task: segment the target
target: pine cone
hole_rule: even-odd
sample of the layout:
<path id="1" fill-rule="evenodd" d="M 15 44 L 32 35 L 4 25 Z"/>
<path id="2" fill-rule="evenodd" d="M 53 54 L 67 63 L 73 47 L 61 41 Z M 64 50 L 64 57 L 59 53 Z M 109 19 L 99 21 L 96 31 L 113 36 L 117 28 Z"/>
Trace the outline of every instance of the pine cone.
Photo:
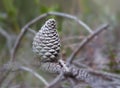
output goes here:
<path id="1" fill-rule="evenodd" d="M 38 33 L 37 32 L 33 40 L 33 52 L 38 56 L 40 56 L 40 60 L 44 62 L 53 62 L 58 61 L 59 57 L 60 49 L 60 41 L 59 36 L 56 29 L 56 21 L 53 19 L 49 19 L 49 20 L 45 22 L 45 23 L 41 28 Z"/>

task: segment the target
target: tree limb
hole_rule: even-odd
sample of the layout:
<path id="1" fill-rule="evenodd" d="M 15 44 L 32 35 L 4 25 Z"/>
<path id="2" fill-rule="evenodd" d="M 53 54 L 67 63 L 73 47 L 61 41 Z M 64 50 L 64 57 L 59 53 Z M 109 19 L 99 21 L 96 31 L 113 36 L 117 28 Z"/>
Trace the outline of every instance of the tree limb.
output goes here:
<path id="1" fill-rule="evenodd" d="M 70 64 L 78 53 L 79 53 L 80 49 L 81 51 L 83 47 L 84 49 L 84 46 L 90 42 L 93 38 L 99 34 L 104 30 L 108 28 L 110 26 L 107 24 L 105 24 L 101 26 L 97 29 L 91 34 L 87 37 L 84 39 L 83 40 L 79 45 L 77 49 L 73 52 L 67 60 L 67 64 Z"/>
<path id="2" fill-rule="evenodd" d="M 21 41 L 23 37 L 27 31 L 27 30 L 30 26 L 34 24 L 38 21 L 50 15 L 60 16 L 66 18 L 72 19 L 76 21 L 76 22 L 82 26 L 91 33 L 92 33 L 92 32 L 91 28 L 82 21 L 80 20 L 76 17 L 75 16 L 64 13 L 56 12 L 50 12 L 43 14 L 37 17 L 26 24 L 21 30 L 21 31 L 16 40 L 13 48 L 11 54 L 11 61 L 14 61 L 15 59 L 15 55 L 19 46 Z"/>

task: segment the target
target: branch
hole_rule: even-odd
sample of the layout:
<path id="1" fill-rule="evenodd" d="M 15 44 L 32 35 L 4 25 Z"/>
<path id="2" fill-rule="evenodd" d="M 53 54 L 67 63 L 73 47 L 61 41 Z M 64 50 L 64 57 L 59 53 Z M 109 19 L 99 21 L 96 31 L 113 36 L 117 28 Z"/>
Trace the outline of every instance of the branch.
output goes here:
<path id="1" fill-rule="evenodd" d="M 44 71 L 47 71 L 51 73 L 55 73 L 60 74 L 46 87 L 49 88 L 53 88 L 53 86 L 55 86 L 57 84 L 63 79 L 64 75 L 64 74 L 66 71 L 63 66 L 62 68 L 61 65 L 58 63 L 52 63 L 48 62 L 46 63 L 41 63 L 41 64 L 40 68 Z"/>
<path id="2" fill-rule="evenodd" d="M 22 39 L 25 34 L 26 33 L 28 28 L 35 23 L 40 20 L 50 15 L 60 16 L 66 18 L 72 19 L 76 21 L 76 22 L 82 26 L 91 33 L 92 33 L 91 27 L 90 29 L 89 26 L 87 26 L 84 22 L 80 20 L 76 17 L 75 16 L 64 13 L 56 12 L 49 12 L 44 14 L 43 14 L 37 17 L 26 24 L 21 30 L 21 31 L 16 40 L 14 46 L 12 50 L 11 57 L 11 61 L 14 61 L 16 52 L 17 52 L 17 50 Z"/>
<path id="3" fill-rule="evenodd" d="M 10 36 L 9 35 L 5 30 L 0 27 L 0 34 L 2 35 L 8 40 Z"/>
<path id="4" fill-rule="evenodd" d="M 5 29 L 2 29 L 0 26 L 0 34 L 6 38 L 7 42 L 7 46 L 9 50 L 10 54 L 11 52 L 12 44 L 11 40 L 12 42 L 12 36 L 5 31 Z"/>
<path id="5" fill-rule="evenodd" d="M 5 78 L 7 76 L 5 75 L 5 77 L 2 75 L 3 73 L 5 74 L 7 72 L 9 74 L 10 72 L 16 72 L 16 71 L 20 71 L 20 70 L 26 71 L 34 75 L 37 78 L 45 84 L 45 86 L 48 86 L 49 85 L 48 82 L 41 76 L 39 74 L 30 68 L 24 66 L 22 66 L 18 63 L 17 62 L 12 62 L 13 63 L 9 62 L 6 64 L 4 64 L 2 68 L 0 68 L 0 75 L 2 75 L 1 77 L 2 77 L 0 81 L 0 86 L 3 81 L 2 80 L 4 80 Z M 3 77 L 2 76 L 3 76 Z M 2 81 L 2 82 L 1 81 Z"/>
<path id="6" fill-rule="evenodd" d="M 54 88 L 55 85 L 60 82 L 64 74 L 63 73 L 62 71 L 51 83 L 46 87 L 49 88 Z"/>
<path id="7" fill-rule="evenodd" d="M 80 25 L 84 27 L 89 33 L 93 33 L 92 29 L 86 24 L 81 20 L 78 20 L 80 19 L 75 16 L 64 13 L 56 12 L 50 12 L 47 14 L 59 16 L 70 19 L 74 20 Z"/>
<path id="8" fill-rule="evenodd" d="M 83 67 L 84 68 L 88 68 L 86 69 L 97 74 L 100 74 L 105 75 L 111 78 L 115 78 L 120 80 L 120 75 L 115 74 L 102 71 L 95 70 L 86 65 L 82 63 L 79 63 L 81 62 L 77 60 L 72 62 L 75 66 L 76 66 L 80 68 Z"/>
<path id="9" fill-rule="evenodd" d="M 43 18 L 47 16 L 47 14 L 42 14 L 44 15 L 41 15 L 37 17 L 31 21 L 26 24 L 21 30 L 21 31 L 16 40 L 14 46 L 12 50 L 11 57 L 11 61 L 14 61 L 16 52 L 17 52 L 17 50 L 21 41 L 23 37 L 27 31 L 28 28 L 36 22 Z"/>
<path id="10" fill-rule="evenodd" d="M 37 32 L 36 31 L 31 29 L 32 28 L 28 28 L 28 31 L 35 35 Z"/>
<path id="11" fill-rule="evenodd" d="M 0 71 L 0 88 L 8 76 L 10 72 L 10 70 L 5 70 L 7 71 Z M 1 69 L 0 68 L 0 70 L 1 70 Z"/>
<path id="12" fill-rule="evenodd" d="M 73 65 L 70 65 L 70 72 L 68 72 L 61 66 L 57 63 L 54 63 L 49 62 L 45 63 L 42 63 L 40 67 L 45 71 L 47 71 L 51 73 L 55 73 L 60 74 L 54 81 L 52 81 L 50 85 L 49 84 L 47 88 L 53 88 L 54 84 L 55 85 L 62 80 L 63 77 L 69 77 L 75 79 L 79 81 L 84 81 L 82 82 L 88 83 L 91 87 L 95 86 L 93 87 L 96 88 L 98 86 L 106 85 L 106 86 L 112 85 L 116 85 L 120 86 L 120 82 L 119 84 L 120 80 L 118 75 L 118 77 L 116 76 L 109 77 L 109 75 L 100 73 L 96 73 L 93 71 L 91 71 L 87 69 L 82 68 L 78 68 Z M 107 88 L 109 87 L 105 87 Z M 61 73 L 62 72 L 64 73 Z"/>
<path id="13" fill-rule="evenodd" d="M 41 76 L 36 72 L 33 70 L 29 68 L 24 66 L 20 66 L 20 69 L 31 73 L 32 74 L 40 80 L 47 86 L 49 85 L 47 81 Z"/>
<path id="14" fill-rule="evenodd" d="M 73 61 L 74 57 L 78 54 L 80 50 L 83 50 L 81 49 L 85 47 L 84 46 L 90 42 L 93 38 L 99 34 L 104 30 L 108 28 L 109 26 L 110 25 L 106 24 L 102 26 L 101 26 L 97 29 L 91 34 L 87 37 L 80 43 L 78 47 L 71 55 L 67 60 L 67 64 L 69 64 Z"/>
<path id="15" fill-rule="evenodd" d="M 61 39 L 61 42 L 65 42 L 63 41 L 67 42 L 65 41 L 76 40 L 74 39 L 80 40 L 84 38 L 86 36 L 72 36 L 70 37 L 69 37 Z"/>

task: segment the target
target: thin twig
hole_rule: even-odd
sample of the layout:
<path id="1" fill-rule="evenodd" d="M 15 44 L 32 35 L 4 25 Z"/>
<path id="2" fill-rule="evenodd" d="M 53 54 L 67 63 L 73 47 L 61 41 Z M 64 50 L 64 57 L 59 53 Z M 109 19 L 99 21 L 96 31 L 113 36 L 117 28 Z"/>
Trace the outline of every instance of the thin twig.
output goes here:
<path id="1" fill-rule="evenodd" d="M 54 85 L 61 81 L 61 79 L 63 76 L 64 75 L 62 71 L 51 83 L 46 87 L 49 88 L 53 88 Z"/>
<path id="2" fill-rule="evenodd" d="M 31 29 L 32 28 L 28 28 L 28 31 L 35 35 L 37 32 L 36 31 Z"/>
<path id="3" fill-rule="evenodd" d="M 67 79 L 70 84 L 71 88 L 74 88 L 76 85 L 76 81 L 75 80 L 71 78 L 67 78 Z M 80 84 L 81 84 L 81 83 L 80 82 Z"/>
<path id="4" fill-rule="evenodd" d="M 80 43 L 80 42 L 76 43 L 70 43 L 72 44 L 68 43 L 70 44 L 65 44 L 64 47 L 67 48 L 69 47 L 70 48 L 74 50 L 76 46 L 77 47 L 78 47 Z"/>
<path id="5" fill-rule="evenodd" d="M 28 28 L 36 22 L 43 18 L 47 16 L 47 14 L 42 14 L 44 15 L 41 15 L 37 17 L 31 21 L 26 24 L 21 30 L 21 31 L 16 40 L 14 46 L 12 50 L 11 57 L 11 61 L 14 61 L 16 52 L 17 52 L 17 50 L 21 41 L 23 37 L 27 31 Z"/>
<path id="6" fill-rule="evenodd" d="M 71 63 L 80 68 L 83 67 L 81 68 L 93 69 L 91 68 L 85 64 L 80 62 L 77 60 L 75 61 L 74 61 Z M 80 57 L 80 59 L 81 59 L 81 58 Z"/>
<path id="7" fill-rule="evenodd" d="M 84 48 L 85 45 L 89 43 L 90 39 L 91 40 L 100 33 L 104 30 L 108 28 L 109 25 L 108 24 L 104 24 L 104 25 L 99 27 L 99 28 L 94 31 L 96 32 L 94 32 L 87 37 L 80 43 L 78 47 L 71 55 L 67 60 L 67 64 L 70 64 L 74 58 L 79 52 L 82 48 Z"/>
<path id="8" fill-rule="evenodd" d="M 64 13 L 56 12 L 50 12 L 43 14 L 37 17 L 26 24 L 21 30 L 21 31 L 16 40 L 13 48 L 11 54 L 11 61 L 14 61 L 16 52 L 17 52 L 17 50 L 22 39 L 25 34 L 26 33 L 28 28 L 35 23 L 40 20 L 50 15 L 60 16 L 66 18 L 72 19 L 76 21 L 77 22 L 87 30 L 91 33 L 92 33 L 92 32 L 91 28 L 84 23 L 84 22 L 80 20 L 76 17 L 75 16 Z"/>
<path id="9" fill-rule="evenodd" d="M 23 66 L 18 65 L 18 63 L 13 63 L 15 64 L 11 63 L 10 61 L 9 64 L 5 64 L 3 68 L 0 69 L 0 72 L 10 72 L 8 73 L 20 70 L 23 70 L 28 72 L 32 74 L 40 80 L 46 85 L 44 86 L 48 86 L 49 85 L 47 81 L 41 76 L 36 72 L 30 68 Z M 4 80 L 4 78 L 5 80 L 4 75 L 1 80 Z M 0 80 L 0 84 L 1 86 L 1 82 Z M 13 64 L 13 66 L 11 66 L 12 64 Z M 5 75 L 5 77 L 6 77 L 6 76 Z"/>
<path id="10" fill-rule="evenodd" d="M 77 39 L 80 40 L 84 38 L 86 36 L 72 36 L 70 37 L 69 37 L 61 39 L 61 42 L 64 42 Z"/>
<path id="11" fill-rule="evenodd" d="M 19 74 L 14 74 L 14 76 L 13 74 L 9 80 L 9 82 L 5 83 L 7 82 L 3 82 L 7 85 L 3 87 L 7 88 L 10 88 L 11 85 L 16 78 L 16 76 Z M 11 88 L 15 88 L 17 87 L 13 87 Z"/>
<path id="12" fill-rule="evenodd" d="M 3 72 L 0 72 L 1 77 L 0 80 L 0 87 L 1 87 L 5 80 L 8 76 L 10 72 L 10 70 L 7 70 Z"/>
<path id="13" fill-rule="evenodd" d="M 90 69 L 88 69 L 88 70 L 97 74 L 99 74 L 107 76 L 111 78 L 112 80 L 112 78 L 119 79 L 120 81 L 120 75 L 119 75 L 112 73 L 105 72 L 96 70 Z"/>
<path id="14" fill-rule="evenodd" d="M 81 20 L 78 20 L 80 19 L 75 16 L 64 13 L 58 12 L 50 12 L 47 14 L 54 15 L 55 15 L 67 18 L 74 20 L 80 25 L 84 27 L 89 33 L 93 33 L 92 29 L 86 24 Z"/>
<path id="15" fill-rule="evenodd" d="M 40 80 L 46 85 L 44 86 L 48 86 L 49 85 L 47 81 L 41 76 L 36 72 L 33 70 L 29 68 L 24 66 L 20 66 L 20 69 L 31 73 L 32 74 Z"/>
<path id="16" fill-rule="evenodd" d="M 110 73 L 102 71 L 95 70 L 86 65 L 81 63 L 78 61 L 73 61 L 72 63 L 78 67 L 83 67 L 87 69 L 89 71 L 93 73 L 99 74 L 107 76 L 111 78 L 115 78 L 120 80 L 120 75 L 114 74 L 115 73 Z M 78 64 L 78 62 L 79 62 L 79 63 Z"/>
<path id="17" fill-rule="evenodd" d="M 10 53 L 11 53 L 12 44 L 11 40 L 12 42 L 12 36 L 5 31 L 5 29 L 2 29 L 0 26 L 0 34 L 5 37 L 7 41 L 7 45 Z"/>
<path id="18" fill-rule="evenodd" d="M 10 36 L 9 35 L 5 30 L 0 27 L 0 34 L 2 35 L 8 40 Z"/>

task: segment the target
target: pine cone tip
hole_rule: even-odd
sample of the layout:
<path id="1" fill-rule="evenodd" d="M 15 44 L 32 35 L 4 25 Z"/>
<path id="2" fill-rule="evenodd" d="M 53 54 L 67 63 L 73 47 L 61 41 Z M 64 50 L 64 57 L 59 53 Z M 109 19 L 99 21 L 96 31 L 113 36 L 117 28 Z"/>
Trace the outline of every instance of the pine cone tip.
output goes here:
<path id="1" fill-rule="evenodd" d="M 52 18 L 52 19 L 47 20 L 45 24 L 49 27 L 51 27 L 51 29 L 54 28 L 56 28 L 56 23 L 55 19 Z"/>

